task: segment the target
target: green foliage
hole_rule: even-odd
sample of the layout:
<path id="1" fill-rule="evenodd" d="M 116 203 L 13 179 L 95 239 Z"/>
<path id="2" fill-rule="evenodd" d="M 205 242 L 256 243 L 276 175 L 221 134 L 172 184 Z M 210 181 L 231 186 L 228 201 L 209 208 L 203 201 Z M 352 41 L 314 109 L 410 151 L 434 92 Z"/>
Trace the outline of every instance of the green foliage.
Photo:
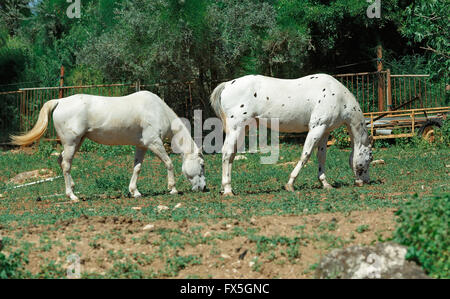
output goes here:
<path id="1" fill-rule="evenodd" d="M 331 132 L 331 137 L 335 139 L 335 146 L 342 149 L 342 148 L 346 148 L 350 147 L 351 144 L 350 137 L 345 126 L 342 126 L 338 128 Z"/>
<path id="2" fill-rule="evenodd" d="M 175 255 L 175 256 L 168 258 L 166 264 L 165 274 L 170 277 L 172 276 L 176 276 L 180 270 L 181 270 L 190 265 L 199 265 L 203 262 L 201 262 L 201 257 L 199 257 L 195 255 L 181 256 Z"/>
<path id="3" fill-rule="evenodd" d="M 3 252 L 5 248 L 10 246 L 15 240 L 8 238 L 0 238 L 0 279 L 17 279 L 24 278 L 30 274 L 24 269 L 24 268 L 28 261 L 27 253 L 23 250 L 20 249 L 7 254 Z"/>
<path id="4" fill-rule="evenodd" d="M 421 49 L 426 51 L 427 63 L 429 69 L 433 77 L 439 77 L 444 75 L 448 75 L 450 68 L 450 46 L 448 42 L 450 14 L 450 7 L 446 1 L 434 0 L 419 0 L 414 2 L 405 9 L 403 14 L 404 20 L 400 28 L 400 32 L 409 39 L 409 44 L 417 43 Z"/>
<path id="5" fill-rule="evenodd" d="M 9 37 L 3 29 L 0 22 L 0 84 L 12 83 L 18 81 L 24 71 L 29 60 L 28 57 L 29 54 L 27 45 L 24 41 L 17 37 Z M 15 87 L 13 86 L 4 86 L 7 87 Z"/>
<path id="6" fill-rule="evenodd" d="M 146 84 L 177 81 L 184 82 L 196 79 L 189 94 L 185 85 L 172 85 L 147 88 L 163 97 L 176 112 L 186 114 L 185 100 L 192 96 L 194 108 L 202 108 L 207 114 L 212 113 L 207 104 L 212 89 L 218 81 L 248 74 L 260 74 L 286 78 L 297 78 L 310 73 L 321 72 L 329 73 L 371 71 L 375 69 L 375 48 L 381 44 L 385 48 L 384 63 L 394 73 L 430 73 L 434 81 L 445 82 L 449 72 L 448 24 L 449 6 L 443 1 L 431 1 L 383 0 L 381 20 L 366 17 L 367 2 L 360 0 L 339 0 L 333 1 L 311 0 L 214 0 L 156 0 L 152 1 L 136 0 L 82 0 L 81 18 L 69 19 L 66 14 L 69 3 L 65 0 L 40 0 L 29 6 L 26 0 L 5 0 L 0 6 L 0 85 L 28 81 L 33 85 L 54 86 L 58 84 L 60 65 L 66 66 L 65 85 L 82 85 L 141 81 Z M 366 62 L 343 68 L 336 67 L 361 61 Z M 15 115 L 8 103 L 5 114 Z M 13 87 L 23 87 L 24 83 Z"/>
<path id="7" fill-rule="evenodd" d="M 356 232 L 361 233 L 363 233 L 369 230 L 369 225 L 361 225 L 357 227 Z"/>
<path id="8" fill-rule="evenodd" d="M 395 233 L 395 240 L 401 244 L 408 246 L 407 258 L 415 261 L 421 264 L 426 271 L 433 277 L 438 278 L 450 278 L 450 255 L 449 251 L 450 245 L 448 226 L 450 219 L 450 193 L 442 193 L 429 198 L 418 198 L 417 196 L 408 202 L 396 212 L 399 225 Z"/>
<path id="9" fill-rule="evenodd" d="M 27 264 L 28 260 L 25 256 L 24 251 L 16 251 L 12 253 L 7 256 L 0 251 L 0 279 L 15 279 L 24 278 L 26 275 L 24 268 L 25 264 Z"/>
<path id="10" fill-rule="evenodd" d="M 450 119 L 446 119 L 443 123 L 443 126 L 440 128 L 436 128 L 435 135 L 435 140 L 434 144 L 444 147 L 450 147 Z"/>

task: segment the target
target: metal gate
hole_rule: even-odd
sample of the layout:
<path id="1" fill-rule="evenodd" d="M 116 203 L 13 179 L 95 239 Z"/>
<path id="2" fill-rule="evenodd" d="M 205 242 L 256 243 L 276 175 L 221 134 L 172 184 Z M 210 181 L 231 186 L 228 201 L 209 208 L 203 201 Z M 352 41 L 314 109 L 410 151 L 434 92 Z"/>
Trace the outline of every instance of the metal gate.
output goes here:
<path id="1" fill-rule="evenodd" d="M 411 109 L 428 108 L 448 106 L 448 92 L 444 83 L 431 83 L 429 80 L 430 75 L 412 75 L 408 74 L 396 75 L 391 74 L 389 70 L 378 72 L 354 73 L 333 75 L 355 95 L 364 113 L 389 111 L 406 103 L 411 102 L 401 108 L 404 109 Z M 417 101 L 411 101 L 417 97 Z"/>

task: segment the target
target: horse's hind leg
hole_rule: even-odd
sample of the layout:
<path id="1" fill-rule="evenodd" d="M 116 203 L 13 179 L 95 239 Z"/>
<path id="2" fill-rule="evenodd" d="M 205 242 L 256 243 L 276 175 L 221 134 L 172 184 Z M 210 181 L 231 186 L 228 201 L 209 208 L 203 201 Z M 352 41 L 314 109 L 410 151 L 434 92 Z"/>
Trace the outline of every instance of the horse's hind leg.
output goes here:
<path id="1" fill-rule="evenodd" d="M 147 146 L 148 147 L 165 165 L 167 169 L 168 173 L 168 189 L 170 190 L 170 194 L 178 194 L 178 192 L 175 186 L 175 184 L 174 169 L 173 164 L 169 156 L 166 151 L 162 142 L 154 142 Z"/>
<path id="2" fill-rule="evenodd" d="M 61 155 L 61 161 L 60 165 L 62 169 L 65 181 L 66 196 L 67 196 L 74 201 L 78 201 L 78 197 L 74 194 L 72 189 L 73 181 L 70 174 L 71 167 L 73 158 L 76 152 L 79 148 L 81 144 L 81 138 L 75 138 L 69 142 L 63 142 L 64 150 Z"/>
<path id="3" fill-rule="evenodd" d="M 325 174 L 325 165 L 326 159 L 327 143 L 329 134 L 324 134 L 318 145 L 317 155 L 318 159 L 319 168 L 318 169 L 318 178 L 319 180 L 322 184 L 325 189 L 332 189 L 333 187 L 327 182 Z"/>
<path id="4" fill-rule="evenodd" d="M 129 186 L 129 190 L 131 194 L 134 198 L 137 198 L 141 196 L 141 193 L 138 191 L 137 186 L 137 181 L 139 174 L 141 170 L 142 164 L 146 151 L 146 149 L 141 147 L 136 147 L 133 173 Z"/>
<path id="5" fill-rule="evenodd" d="M 294 188 L 293 186 L 294 182 L 298 175 L 301 169 L 308 161 L 314 148 L 316 147 L 319 142 L 323 137 L 325 133 L 325 126 L 323 125 L 310 130 L 308 134 L 303 148 L 302 155 L 300 160 L 294 169 L 291 174 L 288 182 L 285 186 L 286 190 L 294 192 Z"/>
<path id="6" fill-rule="evenodd" d="M 64 151 L 59 155 L 58 159 L 58 163 L 62 169 L 62 165 L 61 164 L 63 160 L 63 157 Z M 76 147 L 75 152 L 76 153 L 78 151 L 82 144 L 85 138 L 83 137 Z M 76 187 L 75 186 L 75 183 L 70 173 L 69 172 L 70 183 L 72 188 Z"/>

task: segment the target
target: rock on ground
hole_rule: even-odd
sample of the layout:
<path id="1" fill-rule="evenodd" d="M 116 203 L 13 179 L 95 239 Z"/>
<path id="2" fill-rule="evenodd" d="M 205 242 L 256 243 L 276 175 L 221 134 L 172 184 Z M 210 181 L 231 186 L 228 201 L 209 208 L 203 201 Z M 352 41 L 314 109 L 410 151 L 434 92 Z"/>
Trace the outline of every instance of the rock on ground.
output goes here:
<path id="1" fill-rule="evenodd" d="M 22 184 L 31 179 L 45 179 L 50 178 L 55 176 L 54 172 L 52 170 L 48 169 L 41 169 L 39 170 L 35 170 L 21 173 L 17 175 L 9 181 L 9 183 L 16 184 Z"/>
<path id="2" fill-rule="evenodd" d="M 381 279 L 420 279 L 429 278 L 421 267 L 413 262 L 405 260 L 405 256 L 407 252 L 407 247 L 391 242 L 379 243 L 375 246 L 354 246 L 344 249 L 338 249 L 334 250 L 325 256 L 320 262 L 315 274 L 316 278 L 332 278 L 355 279 L 380 278 Z"/>

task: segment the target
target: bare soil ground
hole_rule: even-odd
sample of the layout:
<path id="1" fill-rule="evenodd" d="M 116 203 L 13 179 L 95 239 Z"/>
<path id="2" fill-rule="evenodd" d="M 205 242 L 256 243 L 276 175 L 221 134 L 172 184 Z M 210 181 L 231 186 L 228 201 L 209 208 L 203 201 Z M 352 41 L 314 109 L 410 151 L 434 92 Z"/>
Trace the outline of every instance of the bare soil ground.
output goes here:
<path id="1" fill-rule="evenodd" d="M 311 267 L 325 254 L 334 248 L 362 244 L 370 244 L 382 238 L 388 238 L 395 227 L 393 209 L 376 211 L 356 211 L 345 213 L 329 213 L 300 216 L 275 216 L 253 217 L 249 222 L 229 221 L 211 221 L 210 223 L 185 221 L 176 222 L 163 220 L 153 222 L 154 228 L 148 232 L 143 230 L 147 223 L 124 217 L 83 217 L 60 222 L 50 226 L 35 226 L 11 229 L 2 232 L 3 236 L 14 238 L 19 233 L 23 235 L 19 240 L 41 250 L 31 250 L 27 269 L 35 274 L 41 271 L 41 267 L 51 259 L 67 268 L 66 254 L 60 254 L 68 250 L 74 250 L 81 258 L 82 272 L 104 275 L 118 262 L 139 264 L 142 271 L 150 273 L 163 273 L 166 266 L 164 259 L 158 256 L 164 236 L 161 231 L 179 232 L 181 239 L 191 234 L 200 237 L 201 241 L 190 244 L 186 242 L 179 248 L 166 250 L 165 254 L 180 256 L 199 256 L 203 262 L 181 269 L 173 278 L 195 277 L 204 278 L 312 278 L 314 273 Z M 258 243 L 247 236 L 232 234 L 237 229 L 245 231 L 258 228 L 255 235 L 267 238 L 300 238 L 298 255 L 289 259 L 286 244 L 278 244 L 263 252 L 258 251 Z M 367 227 L 366 231 L 358 232 L 358 227 Z"/>

